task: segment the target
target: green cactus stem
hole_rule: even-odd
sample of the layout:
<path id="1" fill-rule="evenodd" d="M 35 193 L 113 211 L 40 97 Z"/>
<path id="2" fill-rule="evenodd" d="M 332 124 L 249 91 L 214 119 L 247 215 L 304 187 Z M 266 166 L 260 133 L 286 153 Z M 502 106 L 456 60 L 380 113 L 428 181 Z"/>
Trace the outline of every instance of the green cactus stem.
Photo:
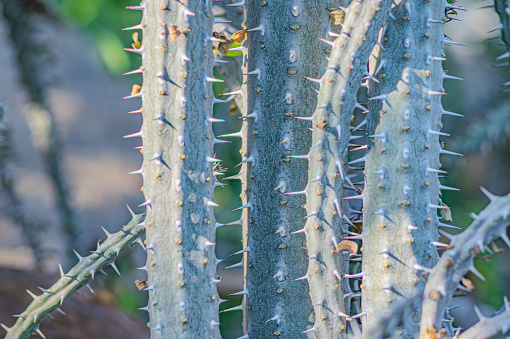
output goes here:
<path id="1" fill-rule="evenodd" d="M 353 223 L 348 218 L 349 208 L 344 199 L 347 197 L 346 187 L 354 188 L 347 175 L 346 154 L 351 135 L 350 128 L 351 118 L 355 109 L 362 107 L 357 100 L 357 93 L 362 80 L 366 74 L 366 67 L 370 53 L 377 40 L 378 31 L 385 22 L 390 6 L 389 2 L 379 1 L 360 2 L 354 1 L 347 7 L 341 33 L 334 41 L 322 40 L 333 47 L 329 62 L 324 74 L 320 80 L 312 80 L 321 84 L 316 109 L 312 116 L 308 118 L 313 124 L 312 145 L 305 156 L 309 163 L 308 184 L 305 191 L 306 197 L 307 221 L 301 232 L 305 233 L 308 256 L 308 270 L 304 277 L 308 282 L 312 304 L 315 312 L 314 324 L 310 330 L 312 335 L 322 338 L 344 338 L 346 334 L 346 319 L 352 320 L 362 315 L 358 314 L 351 315 L 350 302 L 353 295 L 349 282 L 349 278 L 355 278 L 357 274 L 350 275 L 348 262 L 350 254 L 338 249 L 338 245 L 348 232 L 348 226 Z"/>
<path id="2" fill-rule="evenodd" d="M 212 1 L 192 0 L 186 2 L 146 0 L 139 5 L 129 8 L 142 11 L 142 22 L 130 29 L 143 31 L 143 41 L 128 51 L 141 55 L 143 82 L 128 98 L 142 98 L 142 130 L 126 137 L 142 137 L 143 163 L 142 168 L 134 173 L 142 174 L 145 202 L 140 205 L 147 208 L 146 228 L 147 264 L 149 303 L 145 308 L 149 313 L 151 338 L 219 338 L 219 322 L 216 268 L 217 262 L 215 254 L 215 228 L 213 191 L 217 184 L 213 172 L 213 163 L 220 161 L 214 158 L 214 144 L 219 142 L 212 133 L 212 123 L 213 103 L 222 102 L 214 97 L 212 83 L 222 81 L 213 77 L 213 63 L 212 42 L 217 41 L 212 35 L 213 18 L 212 11 Z"/>
<path id="3" fill-rule="evenodd" d="M 369 140 L 365 171 L 365 187 L 363 193 L 364 212 L 363 216 L 362 309 L 367 316 L 365 325 L 370 327 L 380 314 L 386 315 L 391 312 L 392 304 L 401 302 L 424 288 L 424 284 L 416 267 L 431 267 L 438 261 L 437 246 L 442 246 L 438 241 L 438 210 L 449 208 L 440 202 L 439 190 L 454 189 L 439 184 L 438 173 L 444 173 L 439 162 L 440 153 L 459 155 L 441 148 L 439 138 L 448 134 L 441 132 L 441 117 L 444 111 L 441 105 L 441 97 L 445 95 L 441 81 L 447 77 L 442 70 L 443 45 L 447 43 L 442 32 L 445 1 L 434 0 L 429 2 L 413 1 L 404 1 L 393 7 L 391 14 L 380 40 L 385 50 L 380 50 L 377 68 L 371 70 L 379 83 L 372 84 L 369 91 Z M 415 314 L 410 321 L 404 323 L 397 337 L 409 338 L 418 333 L 419 315 Z"/>
<path id="4" fill-rule="evenodd" d="M 110 265 L 118 272 L 114 262 L 118 256 L 120 252 L 131 247 L 143 237 L 145 233 L 144 214 L 133 215 L 133 219 L 117 233 L 111 234 L 107 232 L 107 239 L 90 255 L 86 257 L 82 257 L 77 254 L 79 261 L 70 271 L 64 274 L 60 266 L 61 277 L 54 285 L 47 289 L 41 289 L 44 293 L 38 296 L 29 291 L 27 291 L 34 299 L 24 312 L 17 316 L 19 320 L 10 328 L 1 323 L 1 325 L 7 332 L 5 339 L 24 339 L 29 337 L 34 332 L 38 332 L 44 339 L 44 335 L 40 332 L 39 327 L 42 320 L 54 310 L 60 310 L 59 307 L 63 303 L 64 299 L 73 294 L 84 285 L 88 285 L 88 281 L 94 278 L 95 273 Z"/>
<path id="5" fill-rule="evenodd" d="M 471 225 L 463 232 L 456 236 L 452 236 L 444 232 L 443 235 L 452 239 L 437 265 L 432 270 L 424 269 L 429 274 L 425 288 L 422 310 L 420 333 L 426 338 L 431 338 L 444 327 L 442 319 L 454 293 L 458 288 L 462 277 L 470 271 L 481 279 L 486 280 L 475 268 L 473 260 L 476 254 L 485 251 L 485 246 L 495 239 L 502 238 L 510 248 L 510 240 L 507 235 L 507 229 L 510 224 L 510 194 L 503 197 L 494 196 L 486 190 L 482 189 L 491 202 L 475 219 Z M 479 333 L 473 329 L 472 333 Z M 471 337 L 466 334 L 466 338 Z M 506 326 L 510 325 L 507 321 Z M 481 318 L 481 322 L 485 321 Z"/>

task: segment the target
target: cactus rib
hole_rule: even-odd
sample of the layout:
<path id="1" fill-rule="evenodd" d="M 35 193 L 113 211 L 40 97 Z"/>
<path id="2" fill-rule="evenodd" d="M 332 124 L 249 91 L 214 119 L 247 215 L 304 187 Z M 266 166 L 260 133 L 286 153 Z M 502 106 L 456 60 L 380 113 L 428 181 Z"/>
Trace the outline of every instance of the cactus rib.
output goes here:
<path id="1" fill-rule="evenodd" d="M 349 283 L 348 253 L 339 252 L 338 245 L 351 222 L 348 218 L 348 206 L 344 199 L 347 195 L 344 186 L 352 186 L 346 174 L 346 155 L 351 133 L 349 127 L 354 108 L 358 106 L 357 93 L 363 77 L 370 53 L 377 40 L 378 31 L 384 25 L 391 3 L 386 1 L 373 1 L 361 2 L 353 1 L 346 10 L 345 18 L 340 35 L 329 44 L 333 46 L 327 68 L 320 81 L 320 89 L 317 106 L 313 115 L 312 147 L 308 153 L 309 170 L 306 197 L 307 219 L 304 230 L 309 261 L 306 275 L 315 312 L 315 336 L 327 338 L 341 338 L 346 336 L 345 318 L 350 318 L 350 301 L 353 296 Z"/>
<path id="2" fill-rule="evenodd" d="M 141 169 L 145 202 L 141 205 L 147 208 L 146 224 L 147 259 L 148 285 L 154 287 L 149 291 L 149 303 L 147 307 L 150 319 L 151 338 L 220 338 L 218 308 L 220 300 L 217 293 L 215 244 L 214 189 L 216 180 L 213 174 L 213 164 L 221 160 L 214 158 L 214 145 L 217 141 L 213 134 L 211 121 L 214 104 L 222 101 L 215 98 L 211 84 L 218 81 L 213 74 L 213 63 L 212 42 L 217 40 L 212 33 L 213 24 L 212 1 L 190 0 L 185 4 L 179 1 L 163 1 L 146 0 L 142 2 L 144 13 L 140 27 L 143 34 L 143 42 L 132 51 L 142 56 L 143 84 L 137 96 L 141 98 L 143 122 L 139 135 L 143 142 L 143 163 Z"/>

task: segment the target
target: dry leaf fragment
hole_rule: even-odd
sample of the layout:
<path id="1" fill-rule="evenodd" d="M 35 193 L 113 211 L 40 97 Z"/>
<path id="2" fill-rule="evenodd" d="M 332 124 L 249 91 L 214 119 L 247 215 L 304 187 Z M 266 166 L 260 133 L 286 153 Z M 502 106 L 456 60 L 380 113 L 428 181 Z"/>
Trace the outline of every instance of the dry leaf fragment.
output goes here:
<path id="1" fill-rule="evenodd" d="M 330 17 L 335 25 L 340 25 L 343 23 L 345 15 L 345 12 L 342 10 L 335 10 L 331 12 L 330 13 Z"/>
<path id="2" fill-rule="evenodd" d="M 440 210 L 441 216 L 443 220 L 451 222 L 452 220 L 453 222 L 451 211 L 449 207 L 441 201 L 440 201 L 439 205 L 447 207 L 448 208 L 442 209 Z"/>
<path id="3" fill-rule="evenodd" d="M 138 32 L 134 32 L 132 35 L 133 42 L 132 47 L 135 49 L 140 49 L 141 47 L 141 42 L 139 41 L 139 37 Z"/>
<path id="4" fill-rule="evenodd" d="M 247 29 L 243 29 L 243 30 L 238 31 L 234 33 L 231 37 L 231 40 L 235 43 L 240 43 L 244 41 L 246 37 L 247 33 Z"/>
<path id="5" fill-rule="evenodd" d="M 486 261 L 489 262 L 491 261 L 491 257 L 490 255 L 486 255 L 484 256 L 474 257 L 474 259 L 482 261 Z"/>
<path id="6" fill-rule="evenodd" d="M 147 286 L 147 281 L 141 281 L 137 279 L 136 281 L 135 279 L 135 284 L 138 289 L 141 290 Z"/>
<path id="7" fill-rule="evenodd" d="M 356 242 L 349 240 L 343 240 L 338 244 L 337 249 L 339 251 L 346 250 L 351 252 L 350 256 L 351 255 L 353 255 L 357 253 L 358 249 L 358 245 Z"/>
<path id="8" fill-rule="evenodd" d="M 497 243 L 492 242 L 492 249 L 494 253 L 499 254 L 503 253 L 504 252 L 503 248 L 498 247 L 496 244 Z"/>
<path id="9" fill-rule="evenodd" d="M 462 277 L 461 280 L 462 284 L 468 289 L 471 291 L 473 291 L 475 288 L 475 286 L 471 280 L 465 277 Z"/>
<path id="10" fill-rule="evenodd" d="M 171 41 L 174 41 L 181 33 L 178 29 L 177 31 L 177 26 L 169 26 L 168 28 Z"/>
<path id="11" fill-rule="evenodd" d="M 132 96 L 137 94 L 140 93 L 142 87 L 140 85 L 136 84 L 135 83 L 132 87 L 131 93 L 130 95 Z"/>

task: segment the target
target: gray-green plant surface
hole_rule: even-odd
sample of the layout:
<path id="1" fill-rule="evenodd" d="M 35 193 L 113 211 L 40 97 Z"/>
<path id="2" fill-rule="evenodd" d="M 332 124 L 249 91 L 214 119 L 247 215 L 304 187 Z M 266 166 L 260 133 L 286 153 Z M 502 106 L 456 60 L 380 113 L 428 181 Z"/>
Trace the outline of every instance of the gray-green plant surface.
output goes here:
<path id="1" fill-rule="evenodd" d="M 444 46 L 458 44 L 444 37 L 445 11 L 462 9 L 441 0 L 413 1 L 358 0 L 337 9 L 330 1 L 243 1 L 230 7 L 244 9 L 247 38 L 242 46 L 244 83 L 237 95 L 242 95 L 242 130 L 229 135 L 243 138 L 241 171 L 231 179 L 242 179 L 243 247 L 244 289 L 234 295 L 243 295 L 243 303 L 231 310 L 243 310 L 245 334 L 240 338 L 386 338 L 494 337 L 510 332 L 509 309 L 490 319 L 480 315 L 480 322 L 458 336 L 452 328 L 447 306 L 468 269 L 478 275 L 472 258 L 499 236 L 510 246 L 506 231 L 510 223 L 510 195 L 499 198 L 483 190 L 492 201 L 467 230 L 456 237 L 441 231 L 452 243 L 439 243 L 438 227 L 452 227 L 439 217 L 447 218 L 448 207 L 441 202 L 441 191 L 453 189 L 440 184 L 440 154 L 459 155 L 441 147 L 441 116 L 455 114 L 442 109 L 443 79 L 460 80 L 443 72 Z M 224 101 L 214 98 L 212 83 L 223 81 L 213 77 L 213 43 L 226 41 L 213 35 L 212 0 L 145 0 L 129 9 L 141 11 L 141 23 L 127 29 L 143 32 L 143 38 L 128 51 L 141 55 L 141 68 L 128 73 L 142 73 L 143 81 L 127 98 L 141 101 L 142 126 L 140 131 L 125 137 L 141 137 L 142 167 L 133 173 L 142 175 L 147 215 L 130 239 L 129 245 L 145 231 L 147 288 L 150 303 L 140 309 L 149 312 L 151 338 L 220 338 L 218 306 L 221 301 L 216 288 L 215 228 L 222 226 L 214 217 L 215 162 L 214 144 L 222 142 L 212 134 L 213 104 Z M 7 329 L 9 338 L 28 336 L 47 313 L 59 304 L 40 308 L 39 303 L 65 294 L 51 289 L 36 299 L 13 327 Z M 96 271 L 81 267 L 88 261 L 81 257 L 75 273 L 87 278 Z M 334 29 L 328 13 L 340 13 L 345 15 L 340 29 Z M 117 243 L 104 243 L 100 253 L 116 253 Z M 350 125 L 355 111 L 368 116 L 355 127 Z M 438 263 L 437 246 L 446 249 Z M 73 291 L 86 282 L 78 279 Z M 330 60 L 321 59 L 326 48 Z M 364 181 L 356 183 L 362 169 Z"/>

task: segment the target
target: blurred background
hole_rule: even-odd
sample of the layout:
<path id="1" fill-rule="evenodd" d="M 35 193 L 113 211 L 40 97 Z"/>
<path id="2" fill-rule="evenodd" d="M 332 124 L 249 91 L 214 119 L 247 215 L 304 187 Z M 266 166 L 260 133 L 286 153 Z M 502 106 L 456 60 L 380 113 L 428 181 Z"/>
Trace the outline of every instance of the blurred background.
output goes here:
<path id="1" fill-rule="evenodd" d="M 141 108 L 138 99 L 124 100 L 134 83 L 141 84 L 141 75 L 121 75 L 140 66 L 139 56 L 129 54 L 122 49 L 132 45 L 132 31 L 120 30 L 140 23 L 140 12 L 126 10 L 126 6 L 138 4 L 114 0 L 18 0 L 23 13 L 8 13 L 8 0 L 2 0 L 0 20 L 0 104 L 1 133 L 0 148 L 0 278 L 4 286 L 0 291 L 0 322 L 10 326 L 16 321 L 12 314 L 21 313 L 31 300 L 24 289 L 37 290 L 37 286 L 48 287 L 58 278 L 58 262 L 66 271 L 77 262 L 71 255 L 71 247 L 86 256 L 105 236 L 99 225 L 114 233 L 131 219 L 126 203 L 138 213 L 144 209 L 135 207 L 144 201 L 140 191 L 141 177 L 127 174 L 140 168 L 142 157 L 135 148 L 140 141 L 121 137 L 139 131 L 141 116 L 125 113 Z M 445 32 L 453 40 L 468 45 L 463 47 L 445 47 L 447 59 L 443 65 L 450 75 L 461 77 L 465 81 L 445 80 L 443 103 L 446 110 L 462 114 L 465 118 L 443 116 L 444 130 L 452 136 L 441 138 L 448 150 L 463 153 L 465 157 L 442 157 L 443 168 L 449 172 L 441 184 L 460 188 L 461 192 L 444 191 L 443 200 L 451 208 L 454 225 L 464 228 L 471 223 L 470 212 L 478 213 L 488 202 L 477 187 L 484 186 L 494 194 L 503 195 L 510 192 L 510 98 L 502 84 L 510 80 L 509 68 L 494 59 L 506 51 L 497 35 L 500 31 L 488 32 L 500 23 L 493 9 L 480 9 L 484 2 L 461 0 L 455 4 L 468 9 L 451 16 L 458 20 L 445 25 Z M 42 322 L 41 329 L 48 338 L 148 338 L 147 315 L 136 309 L 146 305 L 146 293 L 139 292 L 134 283 L 136 279 L 145 280 L 145 273 L 134 269 L 145 264 L 145 253 L 137 246 L 121 255 L 117 264 L 123 276 L 119 278 L 113 271 L 107 270 L 108 276 L 99 275 L 92 284 L 95 295 L 84 289 L 62 306 L 69 316 L 58 315 Z M 457 319 L 455 325 L 466 327 L 478 320 L 472 308 L 475 302 L 487 316 L 501 306 L 503 298 L 510 290 L 510 250 L 498 241 L 496 246 L 504 250 L 500 255 L 481 256 L 476 266 L 488 281 L 482 282 L 476 277 L 469 277 L 476 287 L 470 295 L 454 298 L 454 304 L 461 306 L 451 313 Z M 241 249 L 241 231 L 238 225 L 218 229 L 216 250 L 218 258 L 226 259 L 218 268 L 223 281 L 218 287 L 222 298 L 241 289 L 241 268 L 222 269 L 238 262 L 240 258 L 228 256 Z M 239 219 L 240 213 L 229 212 L 240 204 L 240 182 L 232 179 L 225 187 L 216 189 L 215 201 L 221 206 L 215 209 L 218 222 L 225 223 Z M 239 112 L 230 104 L 215 105 L 215 117 L 226 119 L 226 124 L 217 124 L 216 135 L 239 131 Z M 239 142 L 234 137 L 233 143 L 216 147 L 217 156 L 222 159 L 228 175 L 235 174 L 234 166 L 241 160 Z M 215 1 L 216 16 L 227 17 L 232 23 L 215 29 L 233 33 L 241 28 L 242 10 L 220 6 L 232 1 Z M 221 329 L 224 339 L 242 336 L 241 311 L 221 313 Z M 44 154 L 52 154 L 51 143 L 59 144 L 60 178 L 53 179 Z M 228 76 L 239 82 L 240 70 L 221 70 L 216 77 Z M 239 305 L 240 297 L 222 304 L 221 309 Z M 70 200 L 67 209 L 59 199 L 63 196 Z M 214 88 L 217 95 L 225 90 L 223 84 Z M 49 131 L 50 141 L 40 136 Z M 55 182 L 63 187 L 60 191 L 55 189 Z M 106 324 L 115 325 L 110 333 Z"/>

